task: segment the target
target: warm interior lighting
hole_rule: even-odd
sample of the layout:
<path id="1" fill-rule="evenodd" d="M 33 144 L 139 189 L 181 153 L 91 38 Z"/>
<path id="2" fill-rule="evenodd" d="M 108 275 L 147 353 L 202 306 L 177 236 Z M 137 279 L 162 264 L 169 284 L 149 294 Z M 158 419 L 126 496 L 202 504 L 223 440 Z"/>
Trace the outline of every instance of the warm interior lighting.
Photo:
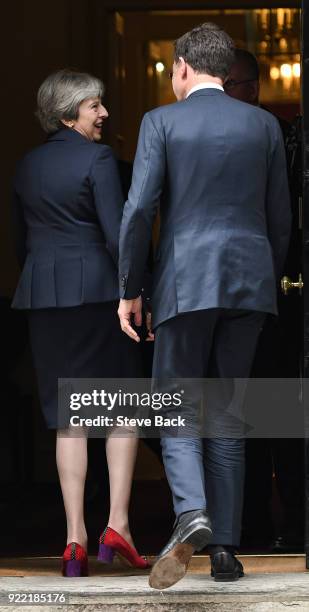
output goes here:
<path id="1" fill-rule="evenodd" d="M 300 64 L 299 62 L 295 62 L 292 67 L 293 75 L 294 77 L 299 78 L 300 76 Z"/>
<path id="2" fill-rule="evenodd" d="M 284 52 L 287 51 L 288 47 L 288 43 L 287 39 L 283 37 L 283 38 L 280 39 L 279 44 L 280 51 Z"/>
<path id="3" fill-rule="evenodd" d="M 282 28 L 284 25 L 285 14 L 285 10 L 281 8 L 278 8 L 277 13 L 277 23 L 280 28 Z"/>
<path id="4" fill-rule="evenodd" d="M 268 9 L 262 9 L 261 12 L 261 24 L 263 29 L 266 30 L 268 29 L 269 11 Z"/>
<path id="5" fill-rule="evenodd" d="M 265 53 L 267 52 L 268 45 L 267 41 L 264 41 L 264 40 L 260 42 L 260 50 Z"/>
<path id="6" fill-rule="evenodd" d="M 299 9 L 273 8 L 257 9 L 224 10 L 226 18 L 232 16 L 231 27 L 239 48 L 248 48 L 256 56 L 260 66 L 261 80 L 261 103 L 268 105 L 282 105 L 287 115 L 293 112 L 294 107 L 299 104 L 300 93 L 299 89 L 301 76 L 300 55 L 300 40 L 301 12 Z M 149 88 L 149 97 L 153 97 L 152 106 L 165 104 L 174 102 L 174 95 L 168 75 L 174 60 L 174 52 L 172 40 L 161 39 L 149 41 L 148 76 L 153 82 L 153 88 Z M 223 17 L 223 12 L 209 10 L 206 17 L 220 25 Z M 185 15 L 183 11 L 174 15 Z M 194 15 L 198 16 L 199 11 L 194 11 Z M 166 15 L 162 10 L 160 16 Z"/>
<path id="7" fill-rule="evenodd" d="M 289 64 L 285 63 L 281 65 L 280 69 L 280 73 L 283 78 L 285 78 L 290 79 L 292 76 L 292 66 Z"/>
<path id="8" fill-rule="evenodd" d="M 288 29 L 291 29 L 292 27 L 293 13 L 295 14 L 296 11 L 292 9 L 286 9 L 286 24 Z"/>
<path id="9" fill-rule="evenodd" d="M 271 79 L 276 80 L 280 78 L 280 71 L 278 67 L 274 66 L 273 65 L 270 69 L 270 75 Z"/>
<path id="10" fill-rule="evenodd" d="M 156 63 L 155 68 L 156 66 L 156 70 L 159 74 L 160 73 L 164 72 L 165 68 L 164 64 L 162 64 L 164 63 L 159 61 L 159 62 Z"/>

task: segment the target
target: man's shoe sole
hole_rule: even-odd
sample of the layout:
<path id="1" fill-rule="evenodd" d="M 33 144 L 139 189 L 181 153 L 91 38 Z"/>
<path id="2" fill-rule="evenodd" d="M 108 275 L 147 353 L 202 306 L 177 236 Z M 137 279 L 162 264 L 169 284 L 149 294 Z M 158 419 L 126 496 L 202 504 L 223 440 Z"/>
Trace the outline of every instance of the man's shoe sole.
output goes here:
<path id="1" fill-rule="evenodd" d="M 193 546 L 188 543 L 179 543 L 169 552 L 164 556 L 159 558 L 153 566 L 149 579 L 149 584 L 153 589 L 163 590 L 175 584 L 185 576 L 189 562 L 193 554 L 194 550 Z"/>
<path id="2" fill-rule="evenodd" d="M 195 525 L 189 534 L 185 534 L 184 538 L 182 539 L 182 543 L 187 543 L 192 545 L 195 551 L 199 551 L 203 549 L 210 542 L 212 535 L 212 530 L 208 527 L 207 527 L 202 524 L 197 528 Z"/>

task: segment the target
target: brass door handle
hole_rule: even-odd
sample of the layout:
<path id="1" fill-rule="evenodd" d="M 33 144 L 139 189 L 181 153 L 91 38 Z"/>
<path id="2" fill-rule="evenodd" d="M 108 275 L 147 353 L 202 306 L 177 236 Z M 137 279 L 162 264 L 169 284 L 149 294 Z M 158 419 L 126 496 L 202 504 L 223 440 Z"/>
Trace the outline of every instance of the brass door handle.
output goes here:
<path id="1" fill-rule="evenodd" d="M 299 275 L 298 282 L 292 282 L 288 276 L 284 276 L 281 280 L 281 288 L 284 295 L 288 295 L 289 291 L 294 288 L 298 288 L 300 296 L 302 293 L 302 289 L 304 286 L 301 273 Z"/>

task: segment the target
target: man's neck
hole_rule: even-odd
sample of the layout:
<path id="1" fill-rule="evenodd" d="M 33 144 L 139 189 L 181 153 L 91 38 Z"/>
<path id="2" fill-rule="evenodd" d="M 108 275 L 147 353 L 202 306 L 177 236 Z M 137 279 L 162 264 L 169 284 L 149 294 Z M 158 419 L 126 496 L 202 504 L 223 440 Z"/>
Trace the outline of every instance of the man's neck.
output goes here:
<path id="1" fill-rule="evenodd" d="M 223 86 L 223 80 L 219 77 L 214 77 L 207 74 L 200 74 L 195 76 L 191 79 L 190 80 L 186 86 L 185 91 L 185 98 L 188 94 L 195 86 L 203 84 L 211 85 L 214 84 Z"/>

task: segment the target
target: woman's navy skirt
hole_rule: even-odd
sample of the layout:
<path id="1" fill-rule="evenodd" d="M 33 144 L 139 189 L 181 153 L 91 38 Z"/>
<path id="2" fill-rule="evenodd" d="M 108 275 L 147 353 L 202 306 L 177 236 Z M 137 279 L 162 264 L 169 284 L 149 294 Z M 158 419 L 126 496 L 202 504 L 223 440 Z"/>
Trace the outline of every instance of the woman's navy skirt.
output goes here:
<path id="1" fill-rule="evenodd" d="M 58 378 L 141 378 L 141 367 L 139 346 L 121 331 L 117 312 L 118 302 L 108 302 L 64 308 L 54 308 L 28 311 L 28 316 L 31 345 L 38 384 L 40 400 L 47 427 L 54 430 L 59 427 L 58 412 Z"/>

